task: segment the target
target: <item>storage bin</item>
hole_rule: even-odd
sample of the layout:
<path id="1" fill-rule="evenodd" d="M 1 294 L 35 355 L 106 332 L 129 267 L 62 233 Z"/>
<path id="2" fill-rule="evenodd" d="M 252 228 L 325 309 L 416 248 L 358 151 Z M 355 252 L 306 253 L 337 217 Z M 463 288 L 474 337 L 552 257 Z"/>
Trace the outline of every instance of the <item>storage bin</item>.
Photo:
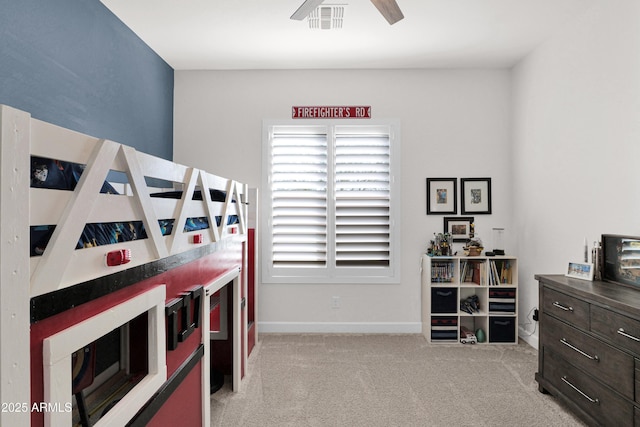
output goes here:
<path id="1" fill-rule="evenodd" d="M 491 316 L 489 319 L 489 342 L 493 342 L 512 343 L 516 341 L 516 317 Z"/>
<path id="2" fill-rule="evenodd" d="M 431 320 L 431 341 L 458 341 L 458 321 L 457 316 L 443 316 L 441 317 L 433 317 Z"/>
<path id="3" fill-rule="evenodd" d="M 489 312 L 508 313 L 515 314 L 516 310 L 516 289 L 489 289 Z"/>
<path id="4" fill-rule="evenodd" d="M 433 288 L 431 291 L 431 313 L 457 313 L 458 305 L 457 288 Z"/>

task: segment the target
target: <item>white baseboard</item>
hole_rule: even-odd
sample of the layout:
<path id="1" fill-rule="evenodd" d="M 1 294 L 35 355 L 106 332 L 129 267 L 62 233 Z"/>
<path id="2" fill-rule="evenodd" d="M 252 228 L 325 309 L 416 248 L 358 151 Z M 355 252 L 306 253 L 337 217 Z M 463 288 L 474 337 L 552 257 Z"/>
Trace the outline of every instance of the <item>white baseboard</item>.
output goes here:
<path id="1" fill-rule="evenodd" d="M 523 340 L 537 350 L 538 348 L 538 337 L 537 332 L 532 335 L 531 333 L 525 330 L 521 327 L 519 327 L 519 338 Z"/>
<path id="2" fill-rule="evenodd" d="M 348 322 L 344 323 L 324 322 L 258 322 L 258 330 L 262 333 L 350 333 L 373 334 L 414 334 L 421 333 L 422 327 L 420 322 L 410 323 L 380 323 Z"/>

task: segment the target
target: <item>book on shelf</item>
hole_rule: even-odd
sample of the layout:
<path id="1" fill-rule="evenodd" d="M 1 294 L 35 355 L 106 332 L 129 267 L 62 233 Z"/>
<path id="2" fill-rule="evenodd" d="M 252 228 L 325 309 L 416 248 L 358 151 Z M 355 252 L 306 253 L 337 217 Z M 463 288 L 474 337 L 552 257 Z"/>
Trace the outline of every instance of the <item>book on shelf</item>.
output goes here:
<path id="1" fill-rule="evenodd" d="M 454 268 L 453 263 L 449 262 L 434 262 L 431 268 L 431 281 L 435 283 L 450 283 L 453 281 L 454 273 Z"/>
<path id="2" fill-rule="evenodd" d="M 489 271 L 489 286 L 497 286 L 501 284 L 512 284 L 512 269 L 510 260 L 490 260 L 489 263 L 490 270 Z"/>
<path id="3" fill-rule="evenodd" d="M 485 278 L 485 263 L 480 261 L 465 261 L 467 260 L 461 262 L 461 282 L 466 283 L 474 283 L 478 285 L 484 286 Z"/>

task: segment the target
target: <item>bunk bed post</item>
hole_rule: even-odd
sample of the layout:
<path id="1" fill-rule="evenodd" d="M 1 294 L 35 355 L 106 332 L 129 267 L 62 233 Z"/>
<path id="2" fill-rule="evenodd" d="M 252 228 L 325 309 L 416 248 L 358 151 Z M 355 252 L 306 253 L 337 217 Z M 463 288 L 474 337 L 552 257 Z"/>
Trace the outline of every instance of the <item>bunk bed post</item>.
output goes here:
<path id="1" fill-rule="evenodd" d="M 28 254 L 29 250 L 29 197 L 30 167 L 30 114 L 5 106 L 0 106 L 0 218 L 2 225 L 0 232 L 0 346 L 0 402 L 20 406 L 12 411 L 0 411 L 0 425 L 29 425 L 31 404 L 30 385 L 30 301 L 29 279 L 30 269 Z"/>

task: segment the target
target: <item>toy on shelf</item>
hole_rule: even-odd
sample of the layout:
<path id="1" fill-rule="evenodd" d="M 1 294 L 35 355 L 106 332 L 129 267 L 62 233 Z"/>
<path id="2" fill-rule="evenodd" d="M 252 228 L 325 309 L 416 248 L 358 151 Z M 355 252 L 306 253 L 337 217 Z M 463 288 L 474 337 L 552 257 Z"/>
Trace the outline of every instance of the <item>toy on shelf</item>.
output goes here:
<path id="1" fill-rule="evenodd" d="M 461 301 L 460 305 L 460 309 L 465 312 L 469 314 L 480 312 L 479 299 L 477 295 L 472 295 Z"/>
<path id="2" fill-rule="evenodd" d="M 474 333 L 466 327 L 464 326 L 460 326 L 460 342 L 463 344 L 475 344 L 478 342 L 476 337 Z"/>

